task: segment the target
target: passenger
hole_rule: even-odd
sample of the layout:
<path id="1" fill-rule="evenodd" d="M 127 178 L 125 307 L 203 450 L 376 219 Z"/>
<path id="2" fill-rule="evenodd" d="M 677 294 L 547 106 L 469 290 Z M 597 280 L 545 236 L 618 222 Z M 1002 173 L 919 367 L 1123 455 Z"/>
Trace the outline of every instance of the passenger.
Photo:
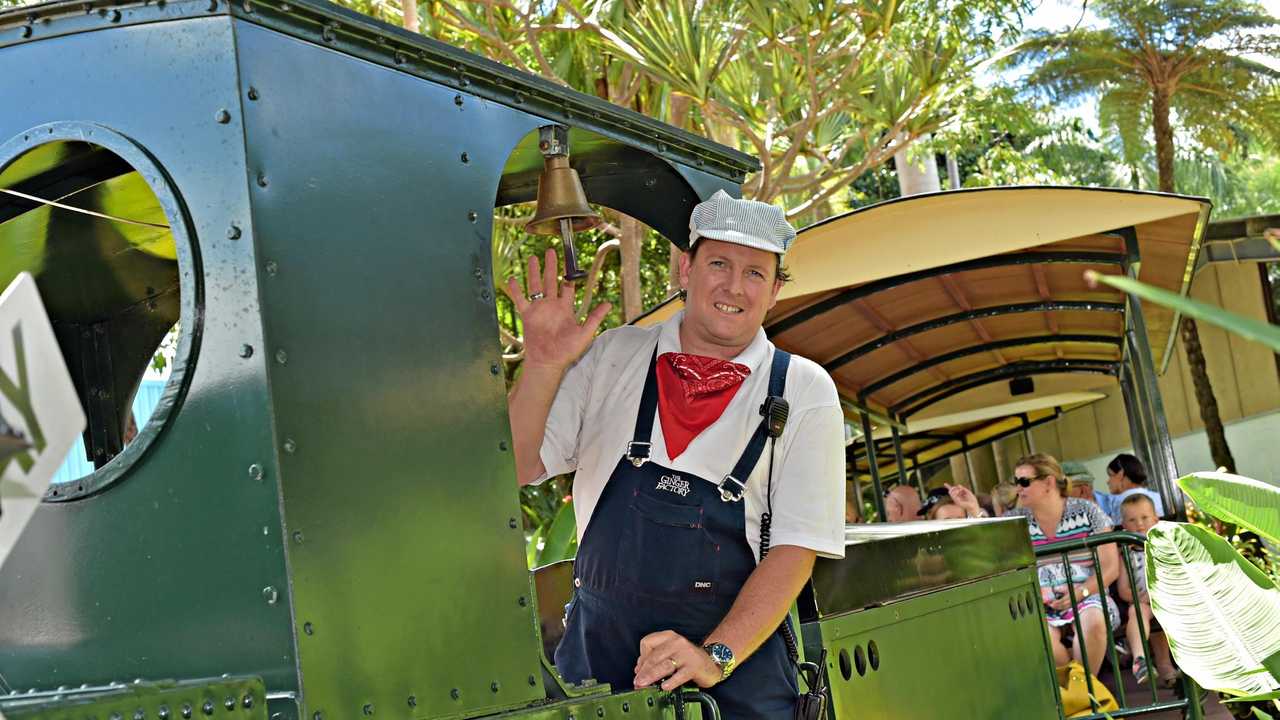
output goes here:
<path id="1" fill-rule="evenodd" d="M 993 513 L 996 517 L 1003 515 L 1007 511 L 1016 507 L 1018 502 L 1018 486 L 1006 480 L 998 483 L 992 490 L 990 495 L 993 508 Z"/>
<path id="2" fill-rule="evenodd" d="M 1096 675 L 1106 654 L 1107 638 L 1102 596 L 1119 573 L 1119 558 L 1114 544 L 1097 547 L 1104 587 L 1099 587 L 1088 551 L 1072 554 L 1065 566 L 1060 556 L 1042 558 L 1037 565 L 1055 659 L 1058 666 L 1066 665 L 1070 658 L 1062 638 L 1064 626 L 1071 626 L 1077 612 L 1084 636 L 1083 646 L 1087 651 L 1089 673 Z M 1113 529 L 1110 520 L 1094 502 L 1066 497 L 1066 480 L 1058 461 L 1048 454 L 1033 454 L 1019 459 L 1016 464 L 1014 481 L 1019 487 L 1019 507 L 1006 511 L 1005 515 L 1026 517 L 1033 546 L 1039 546 L 1060 541 L 1082 538 Z M 1115 602 L 1107 601 L 1104 606 L 1114 628 L 1120 623 Z M 1080 650 L 1082 644 L 1077 637 L 1071 654 L 1082 660 Z M 1068 572 L 1072 585 L 1068 586 Z"/>
<path id="3" fill-rule="evenodd" d="M 1096 493 L 1095 500 L 1111 518 L 1114 526 L 1122 523 L 1121 505 L 1125 499 L 1135 494 L 1142 494 L 1151 499 L 1158 517 L 1164 517 L 1164 508 L 1159 494 L 1147 488 L 1147 473 L 1141 461 L 1133 455 L 1121 452 L 1107 465 L 1109 493 Z"/>
<path id="4" fill-rule="evenodd" d="M 861 512 L 859 507 L 860 503 L 860 498 L 856 494 L 849 492 L 846 487 L 845 516 L 845 524 L 859 524 L 863 522 Z"/>
<path id="5" fill-rule="evenodd" d="M 1160 632 L 1152 614 L 1146 576 L 1146 556 L 1142 546 L 1130 550 L 1130 561 L 1137 590 L 1136 596 L 1125 572 L 1120 572 L 1117 584 L 1117 591 L 1121 599 L 1130 604 L 1128 611 L 1125 634 L 1133 656 L 1132 671 L 1140 685 L 1148 681 L 1148 665 L 1141 639 L 1136 614 L 1142 612 L 1143 626 L 1147 629 L 1149 645 L 1155 660 L 1160 681 L 1164 687 L 1171 688 L 1177 684 L 1180 674 L 1173 663 L 1165 634 Z M 1121 505 L 1123 529 L 1145 536 L 1158 520 L 1154 503 L 1144 494 L 1132 494 L 1124 499 Z"/>
<path id="6" fill-rule="evenodd" d="M 617 690 L 660 684 L 668 692 L 688 682 L 709 690 L 727 719 L 792 720 L 798 699 L 797 674 L 782 627 L 789 608 L 810 575 L 817 554 L 837 558 L 844 554 L 844 419 L 833 380 L 817 363 L 777 352 L 761 327 L 784 282 L 782 256 L 796 235 L 780 209 L 764 203 L 733 199 L 722 191 L 693 208 L 689 251 L 679 259 L 679 278 L 687 297 L 683 311 L 655 327 L 619 327 L 594 338 L 608 305 L 596 306 L 580 321 L 573 286 L 559 283 L 555 251 L 547 251 L 544 269 L 530 257 L 526 293 L 512 277 L 506 289 L 523 321 L 526 358 L 509 400 L 518 482 L 526 484 L 571 471 L 580 542 L 574 569 L 574 594 L 554 662 L 564 678 L 577 684 L 590 677 Z M 771 388 L 785 397 L 790 409 L 780 437 L 767 441 L 761 412 Z"/>
<path id="7" fill-rule="evenodd" d="M 989 516 L 986 510 L 981 507 L 979 501 L 968 487 L 947 484 L 942 488 L 933 489 L 929 494 L 918 513 L 928 520 L 976 518 Z"/>
<path id="8" fill-rule="evenodd" d="M 1095 502 L 1094 479 L 1087 467 L 1082 462 L 1063 462 L 1062 467 L 1064 472 L 1067 476 L 1068 490 L 1068 497 L 1075 497 Z M 1112 520 L 1115 525 L 1116 521 Z"/>
<path id="9" fill-rule="evenodd" d="M 921 506 L 921 501 L 915 488 L 905 485 L 897 485 L 885 492 L 884 501 L 887 521 L 893 523 L 919 519 L 919 510 Z"/>

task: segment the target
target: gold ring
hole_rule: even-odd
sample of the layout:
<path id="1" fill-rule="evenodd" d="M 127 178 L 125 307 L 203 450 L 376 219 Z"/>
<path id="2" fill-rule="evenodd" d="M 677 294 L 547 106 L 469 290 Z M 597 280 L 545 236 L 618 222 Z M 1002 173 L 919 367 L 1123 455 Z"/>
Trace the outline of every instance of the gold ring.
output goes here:
<path id="1" fill-rule="evenodd" d="M 669 658 L 669 660 L 673 665 L 673 669 L 678 670 L 679 669 L 679 665 L 677 661 L 673 658 Z"/>
<path id="2" fill-rule="evenodd" d="M 545 293 L 541 292 L 535 292 L 530 295 L 530 300 L 533 301 L 540 300 L 546 297 Z"/>

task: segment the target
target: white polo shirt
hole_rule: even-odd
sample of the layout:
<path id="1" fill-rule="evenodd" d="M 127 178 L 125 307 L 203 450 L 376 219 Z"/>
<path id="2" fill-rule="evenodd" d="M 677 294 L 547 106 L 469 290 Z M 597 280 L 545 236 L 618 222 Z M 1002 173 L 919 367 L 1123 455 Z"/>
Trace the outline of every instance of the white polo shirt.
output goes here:
<path id="1" fill-rule="evenodd" d="M 551 409 L 540 455 L 547 472 L 537 480 L 574 471 L 573 497 L 580 541 L 605 485 L 633 438 L 640 399 L 656 340 L 659 354 L 680 351 L 678 330 L 684 311 L 654 328 L 623 327 L 604 332 L 565 375 Z M 825 557 L 839 558 L 844 556 L 844 507 L 845 471 L 843 418 L 833 380 L 819 365 L 794 355 L 788 370 L 785 395 L 791 409 L 785 429 L 774 450 L 771 546 L 794 545 L 810 549 Z M 720 418 L 701 432 L 674 461 L 668 457 L 660 423 L 655 416 L 651 434 L 650 460 L 662 466 L 697 476 L 715 485 L 732 470 L 762 418 L 758 411 L 766 396 L 774 347 L 761 328 L 749 346 L 733 360 L 752 369 Z M 745 514 L 746 534 L 754 556 L 759 557 L 759 518 L 764 509 L 770 451 L 768 444 L 747 483 Z"/>

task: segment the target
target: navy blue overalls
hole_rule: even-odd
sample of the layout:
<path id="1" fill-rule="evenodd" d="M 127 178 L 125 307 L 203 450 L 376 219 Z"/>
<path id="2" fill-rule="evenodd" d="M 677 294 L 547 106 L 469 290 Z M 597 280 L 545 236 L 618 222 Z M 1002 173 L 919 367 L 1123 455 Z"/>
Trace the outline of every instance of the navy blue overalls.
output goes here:
<path id="1" fill-rule="evenodd" d="M 643 390 L 632 443 L 607 482 L 585 532 L 575 563 L 575 595 L 567 613 L 566 632 L 555 653 L 555 665 L 566 679 L 577 684 L 588 677 L 611 684 L 616 692 L 632 689 L 640 639 L 653 631 L 672 630 L 699 645 L 725 616 L 756 564 L 745 534 L 743 483 L 756 465 L 766 440 L 763 425 L 755 434 L 727 479 L 719 484 L 649 462 L 649 442 L 658 404 L 655 349 Z M 795 672 L 781 634 L 776 632 L 730 676 L 710 690 L 726 719 L 792 720 L 798 694 Z M 771 370 L 769 395 L 782 396 L 789 354 L 775 349 Z"/>

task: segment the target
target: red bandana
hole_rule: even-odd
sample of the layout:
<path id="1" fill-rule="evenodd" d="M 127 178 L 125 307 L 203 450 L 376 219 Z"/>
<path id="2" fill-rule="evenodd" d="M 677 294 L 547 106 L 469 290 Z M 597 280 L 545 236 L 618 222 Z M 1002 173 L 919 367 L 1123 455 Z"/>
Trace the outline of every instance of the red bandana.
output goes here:
<path id="1" fill-rule="evenodd" d="M 659 405 L 659 416 L 669 458 L 673 459 L 680 455 L 699 433 L 719 418 L 751 370 L 744 365 L 710 357 L 680 353 L 664 353 L 658 357 L 657 370 Z"/>

